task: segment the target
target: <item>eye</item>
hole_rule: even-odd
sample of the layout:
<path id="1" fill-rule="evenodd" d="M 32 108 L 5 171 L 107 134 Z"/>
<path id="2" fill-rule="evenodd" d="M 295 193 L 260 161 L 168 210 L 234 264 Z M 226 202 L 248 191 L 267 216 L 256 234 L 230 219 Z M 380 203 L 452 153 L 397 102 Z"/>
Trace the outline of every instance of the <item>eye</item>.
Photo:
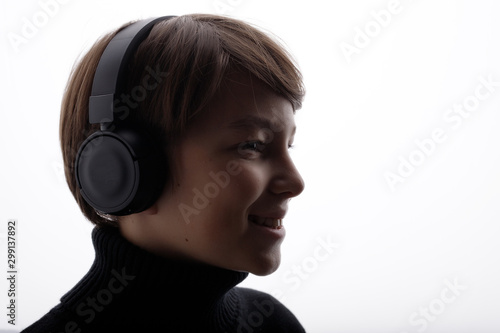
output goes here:
<path id="1" fill-rule="evenodd" d="M 264 150 L 266 149 L 266 145 L 263 141 L 257 140 L 251 140 L 253 141 L 248 141 L 240 143 L 238 146 L 237 152 L 241 158 L 248 159 L 254 159 L 263 157 L 265 153 Z"/>
<path id="2" fill-rule="evenodd" d="M 241 143 L 238 148 L 239 151 L 252 151 L 261 152 L 264 150 L 265 146 L 265 144 L 261 141 L 257 141 L 250 141 Z"/>

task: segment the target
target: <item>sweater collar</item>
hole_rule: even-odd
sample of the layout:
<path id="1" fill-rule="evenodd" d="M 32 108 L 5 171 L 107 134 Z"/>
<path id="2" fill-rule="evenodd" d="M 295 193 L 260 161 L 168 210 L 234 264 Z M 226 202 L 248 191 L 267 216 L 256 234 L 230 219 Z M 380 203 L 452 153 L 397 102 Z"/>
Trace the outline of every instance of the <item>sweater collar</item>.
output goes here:
<path id="1" fill-rule="evenodd" d="M 108 307 L 121 311 L 122 316 L 129 310 L 115 308 L 128 303 L 145 304 L 159 312 L 167 310 L 171 311 L 172 306 L 189 307 L 190 311 L 197 312 L 211 321 L 219 321 L 221 317 L 226 317 L 236 301 L 231 297 L 227 297 L 228 291 L 248 277 L 248 273 L 229 270 L 197 262 L 174 260 L 158 256 L 142 249 L 127 241 L 120 233 L 117 227 L 102 227 L 93 229 L 92 238 L 96 254 L 94 262 L 89 271 L 75 287 L 60 299 L 65 307 L 77 311 L 79 305 L 82 309 L 90 298 L 104 303 L 109 301 Z M 108 300 L 114 297 L 113 302 Z"/>

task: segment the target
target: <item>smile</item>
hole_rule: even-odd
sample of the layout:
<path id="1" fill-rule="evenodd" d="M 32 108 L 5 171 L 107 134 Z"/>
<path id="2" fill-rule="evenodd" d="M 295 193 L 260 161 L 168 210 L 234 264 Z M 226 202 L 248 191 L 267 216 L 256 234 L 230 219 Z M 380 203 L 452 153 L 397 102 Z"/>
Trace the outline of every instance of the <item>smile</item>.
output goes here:
<path id="1" fill-rule="evenodd" d="M 258 225 L 263 226 L 264 226 L 275 229 L 281 229 L 283 226 L 283 220 L 280 218 L 271 218 L 261 217 L 253 215 L 249 215 L 248 220 Z"/>

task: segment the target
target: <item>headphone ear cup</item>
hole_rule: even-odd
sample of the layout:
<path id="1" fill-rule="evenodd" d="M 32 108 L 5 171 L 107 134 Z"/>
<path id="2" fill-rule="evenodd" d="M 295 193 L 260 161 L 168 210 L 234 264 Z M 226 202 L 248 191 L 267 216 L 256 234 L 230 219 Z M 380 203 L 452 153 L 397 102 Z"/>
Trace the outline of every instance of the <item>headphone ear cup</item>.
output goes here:
<path id="1" fill-rule="evenodd" d="M 158 199 L 164 186 L 167 171 L 165 155 L 149 136 L 145 133 L 125 128 L 109 131 L 98 131 L 87 138 L 83 143 L 78 151 L 75 163 L 76 180 L 83 198 L 94 208 L 102 213 L 120 216 L 137 213 L 148 208 Z"/>

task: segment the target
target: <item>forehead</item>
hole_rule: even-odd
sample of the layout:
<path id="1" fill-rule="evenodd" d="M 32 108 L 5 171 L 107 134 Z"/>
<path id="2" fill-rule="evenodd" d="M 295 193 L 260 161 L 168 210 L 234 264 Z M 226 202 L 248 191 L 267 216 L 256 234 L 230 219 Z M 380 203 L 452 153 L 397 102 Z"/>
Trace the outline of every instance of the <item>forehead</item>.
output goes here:
<path id="1" fill-rule="evenodd" d="M 214 126 L 218 128 L 240 129 L 255 128 L 295 128 L 294 113 L 292 105 L 288 100 L 274 92 L 254 77 L 247 75 L 239 74 L 229 78 L 226 85 L 217 94 L 202 117 L 201 122 L 206 126 Z"/>

